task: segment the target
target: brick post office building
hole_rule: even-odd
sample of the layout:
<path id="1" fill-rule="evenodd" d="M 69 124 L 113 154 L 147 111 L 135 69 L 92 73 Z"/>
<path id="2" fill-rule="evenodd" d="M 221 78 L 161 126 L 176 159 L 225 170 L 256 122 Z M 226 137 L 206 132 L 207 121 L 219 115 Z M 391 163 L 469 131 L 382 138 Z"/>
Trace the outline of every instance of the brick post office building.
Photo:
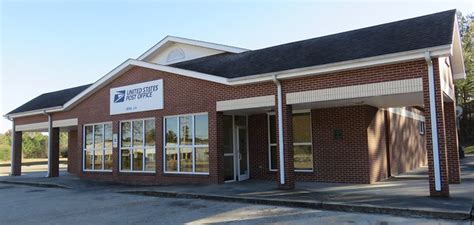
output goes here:
<path id="1" fill-rule="evenodd" d="M 182 183 L 213 184 L 250 179 L 275 180 L 275 185 L 283 189 L 292 189 L 297 181 L 359 183 L 370 184 L 427 164 L 429 169 L 429 187 L 432 196 L 449 196 L 449 184 L 460 182 L 460 172 L 455 114 L 455 101 L 453 80 L 465 78 L 461 44 L 454 10 L 256 50 L 250 50 L 207 42 L 168 36 L 136 59 L 128 59 L 92 84 L 42 94 L 7 114 L 6 117 L 13 121 L 12 176 L 21 175 L 22 132 L 49 131 L 49 157 L 48 176 L 53 177 L 59 175 L 59 132 L 68 132 L 68 171 L 82 178 L 144 184 L 175 184 Z"/>

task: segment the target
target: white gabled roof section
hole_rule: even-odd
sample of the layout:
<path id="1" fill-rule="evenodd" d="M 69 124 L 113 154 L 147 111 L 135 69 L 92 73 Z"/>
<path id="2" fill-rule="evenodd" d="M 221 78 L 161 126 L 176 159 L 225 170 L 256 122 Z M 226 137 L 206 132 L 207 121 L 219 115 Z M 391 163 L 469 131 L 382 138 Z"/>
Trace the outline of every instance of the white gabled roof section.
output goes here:
<path id="1" fill-rule="evenodd" d="M 212 50 L 217 53 L 227 52 L 232 53 L 239 53 L 244 52 L 249 50 L 247 49 L 219 44 L 208 42 L 190 39 L 172 36 L 167 36 L 155 45 L 136 59 L 142 61 L 147 61 L 154 56 L 159 52 L 164 49 L 173 44 L 181 44 L 195 46 L 200 47 L 206 49 Z"/>
<path id="2" fill-rule="evenodd" d="M 455 19 L 453 32 L 453 36 L 451 50 L 451 57 L 453 78 L 454 80 L 465 79 L 466 79 L 466 74 L 464 64 L 463 50 L 462 45 L 462 41 L 459 32 L 457 17 Z"/>

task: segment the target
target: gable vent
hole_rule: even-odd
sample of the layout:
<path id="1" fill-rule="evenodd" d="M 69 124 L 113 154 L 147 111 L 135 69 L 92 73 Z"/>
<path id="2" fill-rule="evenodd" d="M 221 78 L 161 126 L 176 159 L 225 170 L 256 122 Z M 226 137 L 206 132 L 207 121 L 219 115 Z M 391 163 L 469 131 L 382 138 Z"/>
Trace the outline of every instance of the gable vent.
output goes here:
<path id="1" fill-rule="evenodd" d="M 183 50 L 180 48 L 176 48 L 174 49 L 168 54 L 167 58 L 167 62 L 172 62 L 178 60 L 183 59 L 185 58 L 185 54 Z"/>

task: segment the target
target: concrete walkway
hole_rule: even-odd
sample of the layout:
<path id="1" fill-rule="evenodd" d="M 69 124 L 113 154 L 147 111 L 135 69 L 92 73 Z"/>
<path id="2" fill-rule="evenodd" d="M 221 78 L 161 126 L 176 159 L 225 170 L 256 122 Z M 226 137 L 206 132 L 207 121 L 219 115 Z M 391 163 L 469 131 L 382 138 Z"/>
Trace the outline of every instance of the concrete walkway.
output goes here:
<path id="1" fill-rule="evenodd" d="M 101 182 L 97 182 L 81 180 L 74 176 L 64 173 L 58 178 L 45 178 L 32 175 L 19 177 L 0 177 L 0 182 L 33 185 L 53 186 L 83 190 L 89 190 L 99 188 L 121 193 L 137 194 L 153 196 L 207 199 L 214 200 L 263 204 L 293 206 L 318 209 L 386 214 L 406 216 L 425 217 L 466 220 L 472 219 L 472 210 L 474 203 L 474 156 L 472 155 L 462 160 L 462 184 L 450 185 L 451 193 L 451 198 L 430 198 L 428 190 L 427 168 L 425 167 L 397 177 L 371 185 L 322 183 L 318 182 L 301 182 L 297 183 L 296 189 L 291 191 L 279 191 L 275 182 L 254 180 L 216 185 L 182 185 L 160 186 L 134 186 Z"/>

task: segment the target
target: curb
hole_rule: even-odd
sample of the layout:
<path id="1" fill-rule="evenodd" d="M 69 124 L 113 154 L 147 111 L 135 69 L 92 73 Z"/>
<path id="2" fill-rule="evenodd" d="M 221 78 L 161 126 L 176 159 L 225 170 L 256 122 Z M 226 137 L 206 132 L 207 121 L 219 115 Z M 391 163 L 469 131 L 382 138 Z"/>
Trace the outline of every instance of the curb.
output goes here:
<path id="1" fill-rule="evenodd" d="M 470 212 L 459 212 L 431 211 L 425 210 L 389 207 L 384 207 L 369 205 L 357 205 L 341 203 L 331 202 L 305 201 L 297 200 L 286 200 L 262 198 L 254 198 L 205 194 L 180 193 L 176 192 L 150 191 L 120 191 L 116 193 L 161 197 L 175 198 L 198 199 L 245 203 L 281 206 L 297 207 L 314 209 L 335 211 L 352 212 L 367 213 L 386 214 L 398 216 L 420 217 L 459 220 L 472 220 L 473 218 Z"/>
<path id="2" fill-rule="evenodd" d="M 56 184 L 46 183 L 30 182 L 12 181 L 0 181 L 0 183 L 8 184 L 12 184 L 30 186 L 36 187 L 53 188 L 70 189 L 74 189 L 68 186 Z"/>

